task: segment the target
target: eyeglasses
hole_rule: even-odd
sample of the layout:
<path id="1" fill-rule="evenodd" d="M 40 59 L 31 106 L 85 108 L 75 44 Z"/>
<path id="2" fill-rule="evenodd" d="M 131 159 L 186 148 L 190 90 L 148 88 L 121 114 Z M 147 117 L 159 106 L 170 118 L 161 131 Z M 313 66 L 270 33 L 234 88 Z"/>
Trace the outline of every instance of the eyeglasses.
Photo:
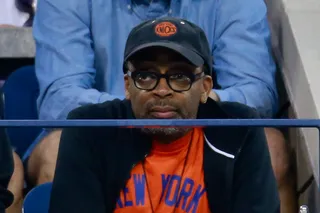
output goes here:
<path id="1" fill-rule="evenodd" d="M 170 73 L 162 74 L 158 72 L 146 71 L 128 71 L 128 76 L 130 76 L 133 80 L 135 85 L 138 89 L 151 91 L 155 89 L 159 83 L 161 78 L 165 78 L 167 83 L 172 90 L 176 92 L 179 92 L 188 91 L 191 87 L 193 83 L 203 77 L 203 71 L 199 73 L 195 74 L 191 72 L 174 72 Z"/>

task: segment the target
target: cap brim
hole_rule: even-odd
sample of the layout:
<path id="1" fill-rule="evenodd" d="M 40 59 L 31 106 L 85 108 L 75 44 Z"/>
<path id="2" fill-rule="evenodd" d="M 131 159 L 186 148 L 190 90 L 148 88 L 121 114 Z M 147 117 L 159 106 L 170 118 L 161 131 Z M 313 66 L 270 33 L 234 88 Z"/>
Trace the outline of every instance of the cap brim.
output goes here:
<path id="1" fill-rule="evenodd" d="M 180 54 L 193 64 L 196 66 L 200 66 L 204 64 L 204 61 L 202 57 L 197 53 L 181 45 L 175 43 L 169 42 L 152 42 L 150 43 L 144 44 L 137 47 L 128 55 L 126 56 L 125 61 L 126 61 L 136 53 L 144 49 L 152 47 L 162 47 L 170 49 Z"/>

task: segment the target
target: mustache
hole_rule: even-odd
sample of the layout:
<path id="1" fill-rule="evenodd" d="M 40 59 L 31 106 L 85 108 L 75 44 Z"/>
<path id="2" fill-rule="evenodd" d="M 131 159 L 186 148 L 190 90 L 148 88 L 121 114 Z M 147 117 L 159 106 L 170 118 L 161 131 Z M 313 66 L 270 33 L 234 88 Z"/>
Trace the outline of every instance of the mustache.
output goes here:
<path id="1" fill-rule="evenodd" d="M 174 109 L 174 111 L 179 112 L 180 112 L 180 110 L 178 106 L 176 106 L 178 105 L 172 102 L 173 101 L 163 100 L 157 100 L 159 101 L 154 101 L 146 103 L 146 108 L 148 112 L 152 111 L 152 108 L 159 107 L 169 107 Z"/>

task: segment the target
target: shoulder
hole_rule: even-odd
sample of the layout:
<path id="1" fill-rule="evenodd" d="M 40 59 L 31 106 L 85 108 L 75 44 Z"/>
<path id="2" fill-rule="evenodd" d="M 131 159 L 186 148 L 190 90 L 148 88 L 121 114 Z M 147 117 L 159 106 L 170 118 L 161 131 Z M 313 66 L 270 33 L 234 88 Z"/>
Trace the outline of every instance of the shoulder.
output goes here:
<path id="1" fill-rule="evenodd" d="M 86 120 L 124 119 L 131 119 L 131 107 L 129 101 L 122 101 L 118 99 L 113 100 L 102 103 L 96 104 L 92 104 L 79 107 L 71 111 L 68 115 L 67 119 Z M 121 128 L 101 126 L 99 127 L 79 127 L 65 128 L 63 131 L 63 136 L 66 136 L 70 139 L 71 138 L 79 140 L 79 138 L 86 143 L 97 144 L 112 138 L 112 139 L 116 138 L 125 131 L 129 131 L 125 128 Z"/>
<path id="2" fill-rule="evenodd" d="M 68 119 L 128 119 L 132 118 L 133 115 L 131 109 L 131 105 L 129 101 L 125 100 L 122 100 L 116 99 L 111 101 L 107 101 L 103 103 L 95 104 L 91 104 L 79 107 L 71 111 L 68 116 Z"/>
<path id="3" fill-rule="evenodd" d="M 206 127 L 205 130 L 206 142 L 209 148 L 210 148 L 214 151 L 219 149 L 219 153 L 227 153 L 231 156 L 235 156 L 239 151 L 245 144 L 249 143 L 252 138 L 250 135 L 255 134 L 256 131 L 261 131 L 256 129 L 264 129 L 259 127 L 248 127 L 244 126 L 240 127 L 236 126 L 229 127 L 223 126 L 215 126 L 213 127 Z M 214 116 L 211 118 L 218 119 L 254 119 L 259 118 L 259 114 L 255 109 L 239 103 L 229 102 L 221 102 L 219 103 L 211 103 L 209 108 L 206 109 L 212 108 L 215 112 L 211 112 Z"/>
<path id="4" fill-rule="evenodd" d="M 133 152 L 133 150 L 144 150 L 145 140 L 141 138 L 140 133 L 137 129 L 129 128 L 121 128 L 113 126 L 77 127 L 65 128 L 63 131 L 61 138 L 61 143 L 63 147 L 69 147 L 68 150 L 74 149 L 74 147 L 90 150 L 99 158 L 104 159 L 115 158 L 115 150 L 120 150 L 125 153 L 125 149 L 129 153 Z M 71 111 L 68 116 L 68 119 L 90 120 L 123 119 L 134 119 L 131 108 L 131 104 L 128 100 L 123 101 L 118 99 L 98 104 L 93 104 L 82 106 Z M 139 140 L 133 140 L 133 138 L 139 138 Z"/>
<path id="5" fill-rule="evenodd" d="M 249 119 L 260 118 L 258 111 L 256 109 L 240 103 L 232 102 L 222 102 L 218 104 L 226 113 L 231 119 Z"/>

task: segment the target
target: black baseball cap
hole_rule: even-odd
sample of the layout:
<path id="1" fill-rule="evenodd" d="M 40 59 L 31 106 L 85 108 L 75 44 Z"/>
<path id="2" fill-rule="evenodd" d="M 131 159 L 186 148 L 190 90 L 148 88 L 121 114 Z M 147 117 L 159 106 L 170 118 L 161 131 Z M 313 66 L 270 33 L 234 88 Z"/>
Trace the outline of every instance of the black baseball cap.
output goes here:
<path id="1" fill-rule="evenodd" d="M 132 56 L 144 49 L 152 47 L 162 47 L 170 49 L 180 54 L 190 62 L 196 66 L 205 66 L 205 74 L 212 76 L 214 82 L 214 86 L 217 87 L 215 73 L 212 72 L 212 66 L 213 60 L 211 54 L 210 46 L 204 31 L 196 25 L 186 20 L 172 17 L 165 17 L 154 20 L 150 20 L 142 23 L 133 28 L 128 37 L 125 48 L 123 70 L 125 74 L 127 72 L 126 63 Z"/>

